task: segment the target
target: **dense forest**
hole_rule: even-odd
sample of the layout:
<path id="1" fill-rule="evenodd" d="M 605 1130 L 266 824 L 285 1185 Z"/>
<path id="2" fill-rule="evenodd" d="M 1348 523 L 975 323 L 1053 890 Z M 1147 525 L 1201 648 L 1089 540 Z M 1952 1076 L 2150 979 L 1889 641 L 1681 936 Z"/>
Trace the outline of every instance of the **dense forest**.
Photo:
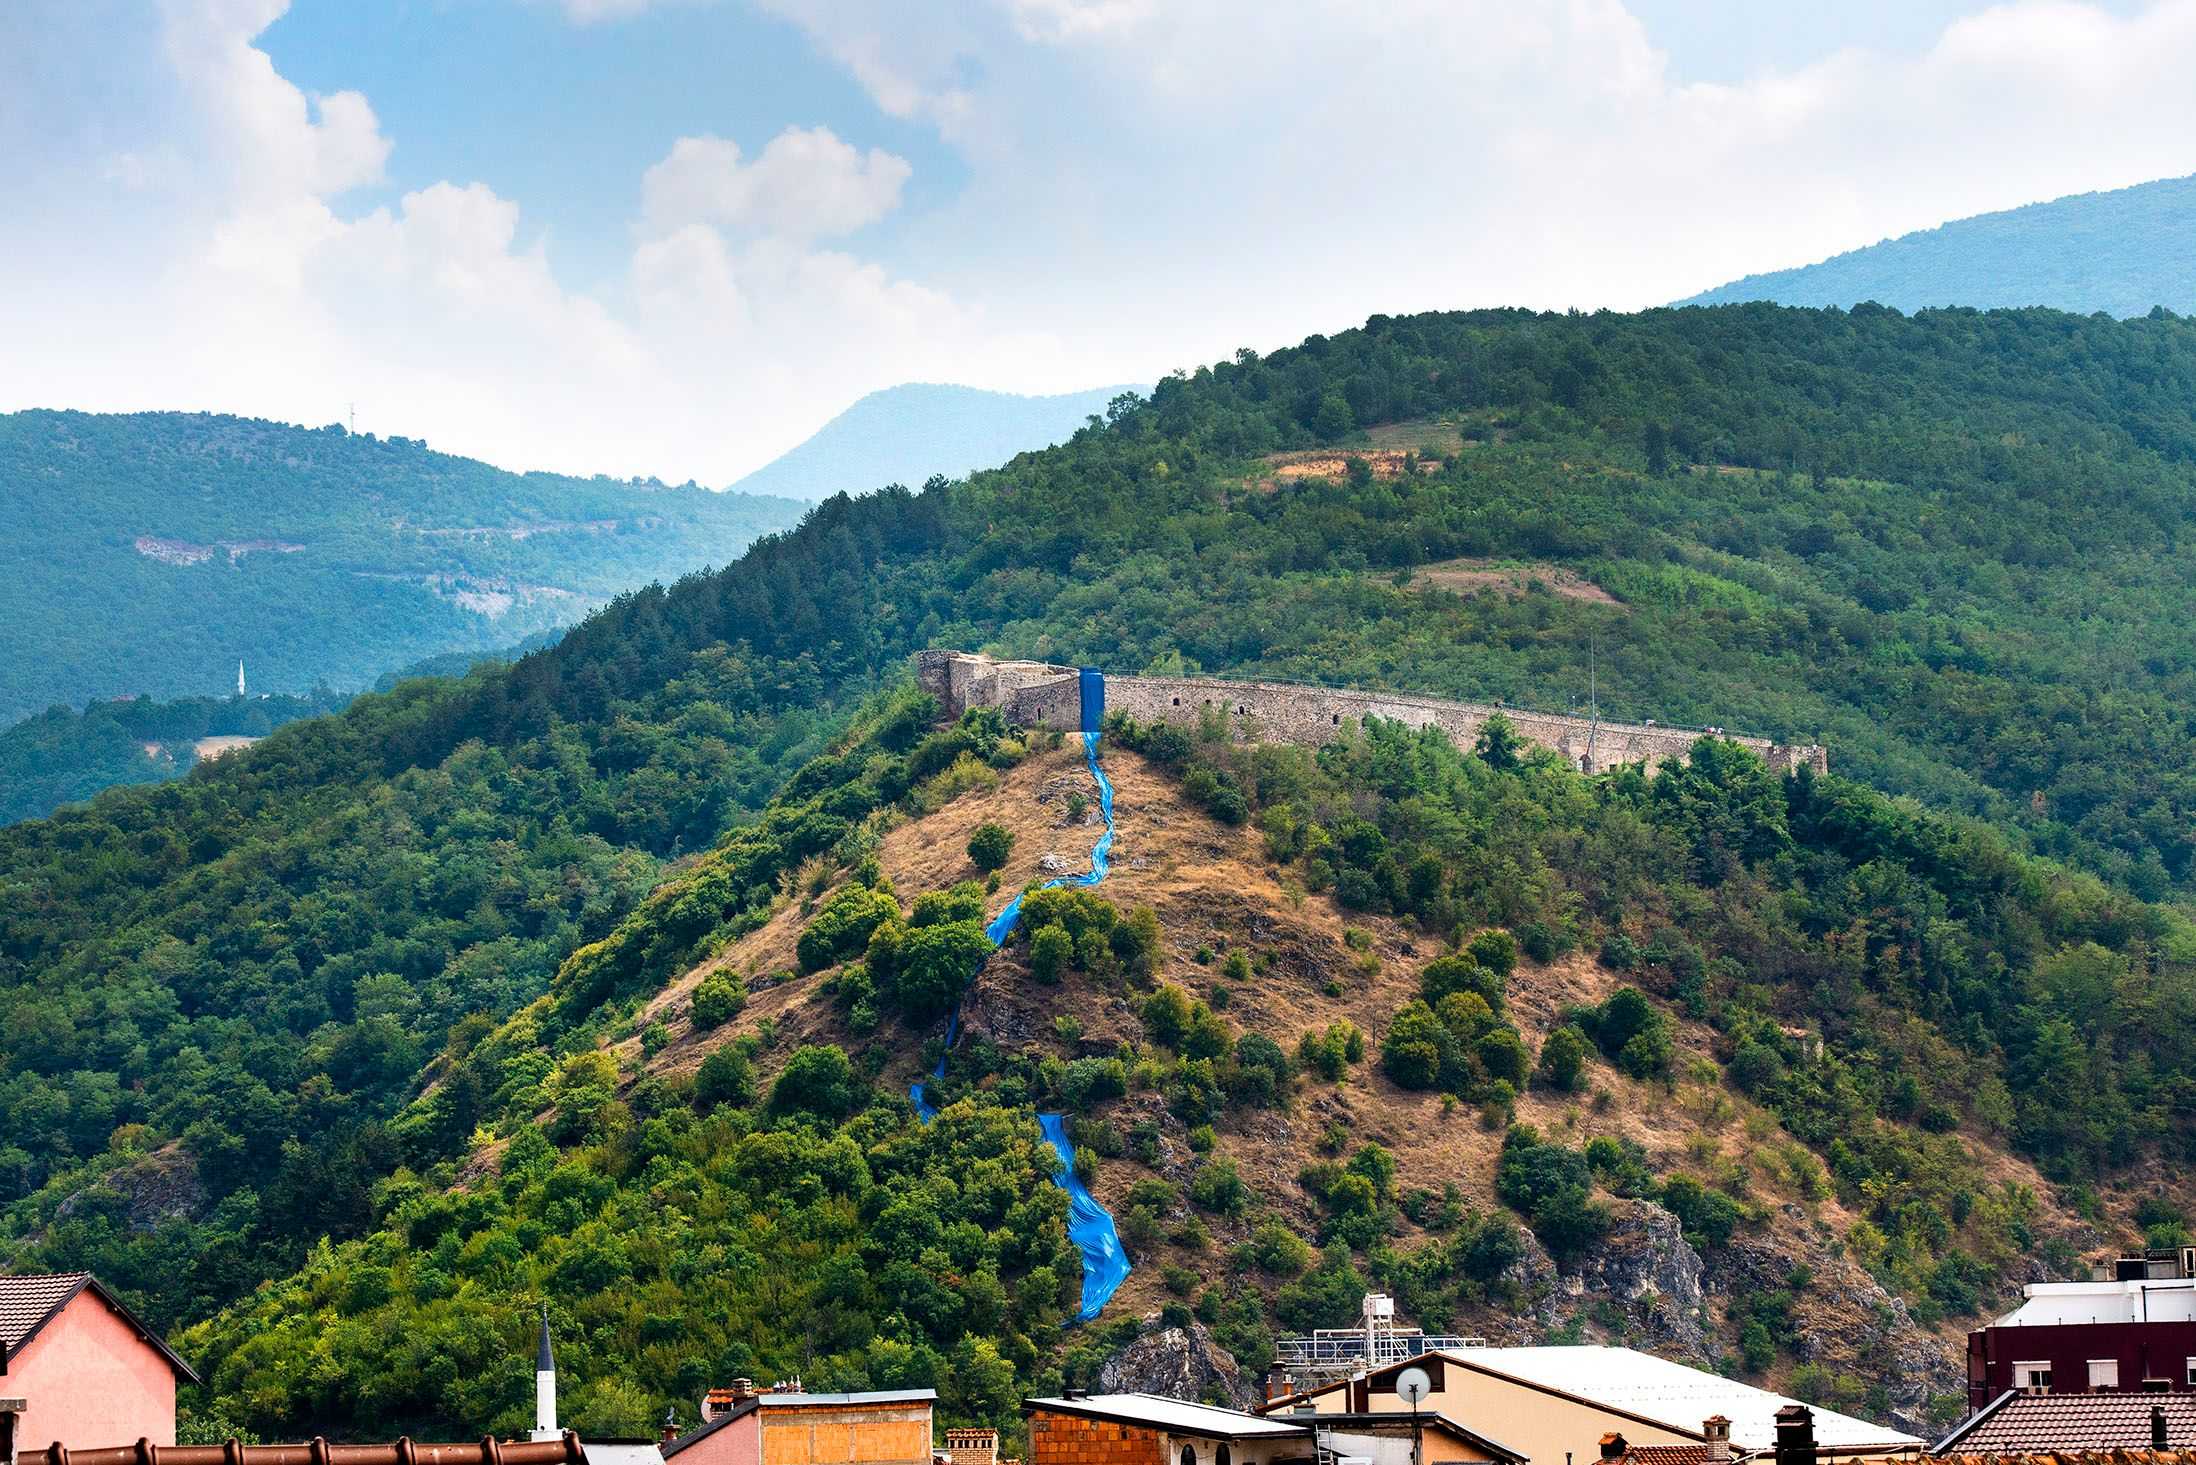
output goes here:
<path id="1" fill-rule="evenodd" d="M 355 691 L 391 669 L 446 652 L 488 652 L 580 618 L 624 588 L 729 562 L 758 534 L 790 526 L 802 507 L 787 500 L 636 481 L 509 473 L 408 440 L 205 414 L 104 415 L 29 410 L 0 416 L 0 611 L 9 625 L 11 654 L 0 667 L 0 722 L 13 722 L 50 706 L 123 696 L 211 696 L 231 688 L 241 659 L 253 690 L 302 695 L 321 685 Z"/>
<path id="2" fill-rule="evenodd" d="M 1909 310 L 1931 307 L 2047 307 L 2077 313 L 2103 312 L 2126 319 L 2160 307 L 2183 313 L 2196 309 L 2196 177 L 2182 177 L 2080 195 L 1962 219 L 1851 251 L 1811 265 L 1744 277 L 1678 303 L 1707 305 L 1769 300 L 1785 305 L 1851 307 L 1865 300 Z"/>
<path id="3" fill-rule="evenodd" d="M 1157 749 L 1222 817 L 1258 819 L 1275 856 L 1343 901 L 1461 939 L 1494 924 L 1530 950 L 1590 949 L 1636 975 L 1637 999 L 1578 1015 L 1570 1057 L 1518 1053 L 1502 1031 L 1494 946 L 1460 959 L 1370 1044 L 1384 1075 L 1488 1103 L 1527 1075 L 1601 1061 L 1653 1073 L 1658 1013 L 1717 1023 L 1731 1073 L 1869 1204 L 1880 1266 L 1902 1293 L 1956 1314 L 1993 1285 L 2013 1224 L 1929 1143 L 1952 1129 L 2003 1135 L 2060 1185 L 2109 1187 L 2147 1156 L 2186 1154 L 2189 1045 L 2180 1034 L 2196 781 L 2187 767 L 2196 641 L 2182 614 L 2196 486 L 2196 323 L 2026 313 L 1803 311 L 1757 306 L 1605 317 L 1487 313 L 1400 318 L 1167 380 L 1067 443 L 962 481 L 830 499 L 723 571 L 621 596 L 550 649 L 451 681 L 403 683 L 166 784 L 0 831 L 0 1168 L 10 1261 L 95 1267 L 165 1328 L 212 1319 L 188 1344 L 215 1369 L 216 1407 L 270 1429 L 326 1407 L 360 1354 L 328 1343 L 309 1361 L 245 1343 L 257 1313 L 224 1312 L 259 1283 L 371 1331 L 383 1308 L 424 1309 L 450 1339 L 387 1361 L 389 1416 L 456 1423 L 455 1380 L 524 1333 L 528 1288 L 593 1299 L 587 1342 L 653 1400 L 689 1382 L 616 1281 L 677 1289 L 680 1248 L 619 1223 L 643 1204 L 716 1218 L 694 1246 L 736 1269 L 766 1227 L 800 1239 L 788 1287 L 839 1288 L 896 1351 L 870 1358 L 765 1312 L 711 1334 L 715 1370 L 814 1356 L 834 1379 L 937 1377 L 979 1418 L 1006 1384 L 1064 1366 L 1040 1270 L 1057 1265 L 1056 1218 L 1001 1224 L 995 1198 L 937 1198 L 938 1238 L 887 1227 L 911 1152 L 903 1102 L 871 1087 L 886 1051 L 790 1058 L 765 1093 L 742 1043 L 687 1093 L 618 1085 L 596 1046 L 671 976 L 771 911 L 808 868 L 859 870 L 863 829 L 960 765 L 1013 760 L 1012 729 L 930 733 L 896 684 L 919 646 L 984 647 L 1111 667 L 1222 670 L 1562 706 L 1594 686 L 1602 712 L 1827 742 L 1837 779 L 1786 783 L 1711 755 L 1691 774 L 1582 780 L 1499 747 L 1467 759 L 1405 742 L 1267 770 L 1213 750 Z M 1521 1134 L 1510 1211 L 1559 1237 L 1599 1187 L 1674 1186 Z M 970 1145 L 1025 1167 L 1027 1083 L 972 1097 Z M 1360 1173 L 1347 1248 L 1307 1278 L 1380 1267 L 1381 1184 Z M 933 1243 L 975 1292 L 915 1302 L 874 1270 L 888 1256 L 928 1276 Z M 1801 1070 L 1766 1021 L 1818 1014 L 1836 1062 Z M 888 962 L 876 1002 L 936 1006 L 935 971 Z M 952 949 L 961 914 L 908 917 L 915 950 Z M 1682 1186 L 1669 1201 L 1711 1235 L 1731 1218 Z M 841 1148 L 810 1154 L 816 1124 L 857 1114 Z M 1458 566 L 1520 566 L 1516 584 L 1458 579 Z M 497 1148 L 531 1158 L 478 1181 Z"/>
<path id="4" fill-rule="evenodd" d="M 163 782 L 186 774 L 198 759 L 197 743 L 203 739 L 259 738 L 292 721 L 341 710 L 352 696 L 317 686 L 305 695 L 256 694 L 241 697 L 121 698 L 92 702 L 79 711 L 58 705 L 0 732 L 0 824 L 44 816 L 65 804 L 84 800 L 109 787 Z M 543 632 L 506 651 L 482 654 L 460 652 L 429 658 L 376 679 L 376 689 L 384 691 L 411 677 L 461 675 L 478 663 L 510 660 L 555 640 L 556 632 Z"/>

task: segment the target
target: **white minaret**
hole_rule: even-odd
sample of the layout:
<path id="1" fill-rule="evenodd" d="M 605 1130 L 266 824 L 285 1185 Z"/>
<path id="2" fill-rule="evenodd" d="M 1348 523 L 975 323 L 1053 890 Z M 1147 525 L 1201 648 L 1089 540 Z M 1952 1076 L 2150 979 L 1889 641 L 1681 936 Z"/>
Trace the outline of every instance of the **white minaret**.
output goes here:
<path id="1" fill-rule="evenodd" d="M 536 1442 L 560 1440 L 561 1435 L 556 1418 L 556 1385 L 555 1368 L 547 1317 L 546 1303 L 542 1305 L 536 1366 L 536 1422 L 530 1438 Z"/>
<path id="2" fill-rule="evenodd" d="M 240 658 L 237 674 L 237 695 L 241 700 L 246 694 L 245 669 L 244 661 Z"/>

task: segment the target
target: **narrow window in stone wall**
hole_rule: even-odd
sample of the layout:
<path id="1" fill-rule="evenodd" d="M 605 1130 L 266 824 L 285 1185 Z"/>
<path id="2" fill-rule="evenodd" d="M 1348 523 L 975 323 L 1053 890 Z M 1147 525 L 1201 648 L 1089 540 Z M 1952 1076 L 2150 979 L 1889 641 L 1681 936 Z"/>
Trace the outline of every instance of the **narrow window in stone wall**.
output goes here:
<path id="1" fill-rule="evenodd" d="M 1339 727 L 1340 717 L 1339 713 L 1334 713 L 1331 718 L 1332 724 Z"/>
<path id="2" fill-rule="evenodd" d="M 1214 1465 L 1231 1465 L 1231 1454 L 1229 1445 L 1224 1442 L 1218 1444 L 1215 1449 Z"/>
<path id="3" fill-rule="evenodd" d="M 1186 1445 L 1181 1449 L 1179 1465 L 1197 1465 L 1197 1461 L 1194 1447 Z"/>
<path id="4" fill-rule="evenodd" d="M 1178 707 L 1181 705 L 1181 699 L 1178 695 L 1172 698 L 1172 705 Z"/>

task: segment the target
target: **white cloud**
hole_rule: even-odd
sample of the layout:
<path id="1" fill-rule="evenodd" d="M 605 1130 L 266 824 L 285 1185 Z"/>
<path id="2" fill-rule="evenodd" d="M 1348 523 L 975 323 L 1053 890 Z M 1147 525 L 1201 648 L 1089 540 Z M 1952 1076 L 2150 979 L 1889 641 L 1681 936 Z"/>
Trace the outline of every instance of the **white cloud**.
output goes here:
<path id="1" fill-rule="evenodd" d="M 648 169 L 642 181 L 644 223 L 652 233 L 666 233 L 692 223 L 708 223 L 736 233 L 802 240 L 852 234 L 895 209 L 912 167 L 903 159 L 874 147 L 865 154 L 823 127 L 787 129 L 771 140 L 753 163 L 744 162 L 737 143 L 715 136 L 680 137 L 665 158 Z"/>
<path id="2" fill-rule="evenodd" d="M 1652 36 L 1617 0 L 1199 0 L 748 1 L 796 23 L 890 115 L 929 127 L 962 159 L 951 193 L 909 208 L 911 166 L 849 125 L 786 129 L 751 153 L 725 136 L 664 138 L 633 217 L 605 224 L 631 256 L 595 291 L 574 290 L 520 201 L 459 176 L 369 208 L 357 193 L 382 181 L 393 144 L 365 96 L 308 96 L 254 42 L 284 0 L 26 0 L 0 15 L 0 193 L 1 339 L 37 346 L 0 355 L 0 406 L 207 407 L 326 422 L 357 400 L 363 425 L 509 464 L 727 479 L 794 441 L 861 391 L 914 377 L 1036 391 L 1135 378 L 1391 312 L 1481 304 L 1640 306 L 1976 211 L 2196 170 L 2196 0 L 2158 0 L 2128 17 L 2070 0 L 2022 0 L 1975 11 L 1915 55 L 1839 51 L 1806 67 L 1720 86 L 1676 82 Z M 560 0 L 575 22 L 636 14 L 649 0 Z M 90 106 L 120 87 L 131 108 Z"/>
<path id="3" fill-rule="evenodd" d="M 1170 348 L 1208 357 L 1233 333 L 1267 345 L 1379 311 L 1484 303 L 1642 306 L 1754 270 L 1800 262 L 1963 214 L 2196 169 L 2196 0 L 2159 0 L 2131 18 L 2067 0 L 2030 0 L 1977 10 L 1915 57 L 1843 51 L 1804 69 L 1720 87 L 1679 84 L 1643 26 L 1616 0 L 1391 0 L 1374 7 L 1343 0 L 1213 0 L 1197 5 L 1011 0 L 961 8 L 950 27 L 890 0 L 762 0 L 801 24 L 893 113 L 929 117 L 979 165 L 943 235 L 1013 238 L 1015 250 L 1090 282 L 1094 322 L 1132 321 Z M 1129 241 L 1158 271 L 1088 270 Z M 1200 302 L 1193 315 L 1150 302 L 1156 276 Z M 998 309 L 1040 299 L 1043 283 L 1014 281 Z M 1195 346 L 1167 329 L 1176 320 L 1206 328 Z"/>

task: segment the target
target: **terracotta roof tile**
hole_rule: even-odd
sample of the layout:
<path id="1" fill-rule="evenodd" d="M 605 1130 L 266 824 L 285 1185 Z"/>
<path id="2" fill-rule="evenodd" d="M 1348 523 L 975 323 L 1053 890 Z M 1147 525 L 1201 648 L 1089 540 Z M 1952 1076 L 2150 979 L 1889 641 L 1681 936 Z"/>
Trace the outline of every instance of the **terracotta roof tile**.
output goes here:
<path id="1" fill-rule="evenodd" d="M 2098 1392 L 2090 1393 L 2012 1394 L 1987 1407 L 1973 1423 L 1956 1428 L 1938 1448 L 1950 1447 L 1960 1454 L 1984 1455 L 2108 1451 L 2138 1451 L 2147 1455 L 2152 1441 L 2151 1416 L 2154 1408 L 2164 1411 L 2168 1451 L 2196 1451 L 2196 1395 L 2181 1393 Z"/>
<path id="2" fill-rule="evenodd" d="M 138 1319 L 89 1272 L 0 1276 L 0 1343 L 9 1357 L 15 1354 L 78 1293 L 88 1290 L 168 1362 L 182 1380 L 195 1384 L 201 1381 L 187 1363 Z"/>
<path id="3" fill-rule="evenodd" d="M 2129 1449 L 1992 1453 L 1960 1452 L 1927 1456 L 1929 1465 L 2196 1465 L 2196 1450 Z"/>
<path id="4" fill-rule="evenodd" d="M 12 1353 L 90 1280 L 89 1272 L 59 1274 L 0 1276 L 0 1342 Z"/>
<path id="5" fill-rule="evenodd" d="M 1679 1445 L 1634 1445 L 1627 1448 L 1622 1459 L 1632 1465 L 1705 1465 L 1709 1458 L 1706 1444 L 1683 1444 Z"/>

